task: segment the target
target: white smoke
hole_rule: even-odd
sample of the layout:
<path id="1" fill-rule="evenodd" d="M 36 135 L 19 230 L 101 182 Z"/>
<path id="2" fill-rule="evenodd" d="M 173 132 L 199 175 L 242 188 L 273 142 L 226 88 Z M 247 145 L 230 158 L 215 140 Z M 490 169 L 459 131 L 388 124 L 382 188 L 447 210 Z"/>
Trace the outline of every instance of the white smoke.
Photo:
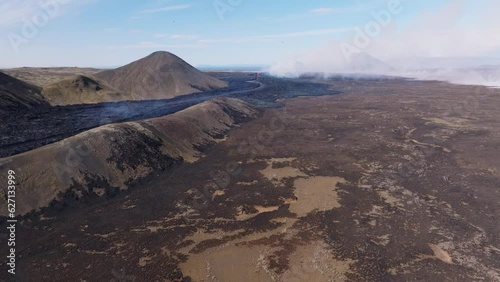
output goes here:
<path id="1" fill-rule="evenodd" d="M 479 85 L 493 87 L 500 87 L 500 66 L 496 67 L 489 67 L 467 68 L 457 68 L 435 69 L 425 69 L 395 73 L 399 76 L 402 76 L 414 78 L 422 80 L 435 80 L 446 81 L 451 83 L 469 85 Z"/>
<path id="2" fill-rule="evenodd" d="M 298 76 L 305 73 L 344 74 L 374 74 L 409 77 L 428 80 L 440 80 L 463 84 L 476 84 L 500 87 L 500 68 L 491 65 L 500 65 L 500 37 L 497 30 L 500 20 L 496 12 L 500 10 L 500 1 L 491 1 L 451 0 L 445 5 L 431 12 L 423 12 L 408 22 L 404 10 L 411 10 L 416 1 L 412 2 L 402 0 L 401 7 L 394 9 L 388 6 L 370 12 L 371 16 L 367 23 L 354 29 L 351 33 L 352 37 L 342 41 L 331 41 L 325 46 L 286 58 L 272 65 L 268 70 L 271 74 L 278 76 Z"/>

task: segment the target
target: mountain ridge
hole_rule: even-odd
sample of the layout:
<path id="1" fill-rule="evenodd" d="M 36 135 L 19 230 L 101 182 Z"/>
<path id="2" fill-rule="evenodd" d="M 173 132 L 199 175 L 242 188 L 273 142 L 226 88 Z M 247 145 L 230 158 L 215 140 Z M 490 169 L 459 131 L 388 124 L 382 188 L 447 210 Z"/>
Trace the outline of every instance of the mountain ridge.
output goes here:
<path id="1" fill-rule="evenodd" d="M 227 83 L 200 71 L 172 53 L 164 51 L 157 51 L 145 57 L 113 70 L 106 70 L 97 73 L 93 76 L 104 81 L 114 88 L 136 95 L 136 99 L 162 99 L 171 98 L 182 95 L 227 87 Z"/>

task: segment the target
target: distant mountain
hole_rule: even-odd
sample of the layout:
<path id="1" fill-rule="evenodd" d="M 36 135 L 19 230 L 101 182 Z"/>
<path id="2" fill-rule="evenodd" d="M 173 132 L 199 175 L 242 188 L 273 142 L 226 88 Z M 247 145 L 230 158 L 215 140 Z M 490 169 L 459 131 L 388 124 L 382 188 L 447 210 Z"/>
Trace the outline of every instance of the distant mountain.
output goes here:
<path id="1" fill-rule="evenodd" d="M 60 81 L 48 84 L 43 87 L 42 94 L 51 105 L 59 105 L 82 104 L 97 103 L 114 101 L 133 100 L 134 97 L 130 94 L 125 93 L 115 89 L 103 81 L 82 75 L 77 75 L 64 79 Z"/>
<path id="2" fill-rule="evenodd" d="M 108 70 L 97 73 L 94 76 L 105 81 L 114 88 L 133 94 L 135 99 L 163 99 L 213 89 L 218 89 L 226 87 L 227 83 L 200 71 L 178 57 L 168 52 L 160 51 L 141 59 L 119 68 L 112 70 Z"/>
<path id="3" fill-rule="evenodd" d="M 368 73 L 385 74 L 389 73 L 395 69 L 379 59 L 372 56 L 364 52 L 362 52 L 351 56 L 349 64 L 350 71 L 358 73 Z"/>
<path id="4" fill-rule="evenodd" d="M 48 105 L 41 94 L 41 89 L 38 87 L 22 81 L 4 73 L 0 72 L 0 113 L 4 113 L 10 111 L 16 111 L 20 109 L 28 109 Z"/>

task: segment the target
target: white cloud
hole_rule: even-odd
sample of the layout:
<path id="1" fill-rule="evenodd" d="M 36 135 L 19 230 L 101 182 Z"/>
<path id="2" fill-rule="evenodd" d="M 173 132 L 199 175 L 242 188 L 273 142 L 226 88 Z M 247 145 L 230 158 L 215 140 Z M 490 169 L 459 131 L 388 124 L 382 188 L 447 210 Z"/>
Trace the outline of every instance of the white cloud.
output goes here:
<path id="1" fill-rule="evenodd" d="M 330 8 L 319 8 L 311 10 L 312 13 L 321 14 L 327 14 L 332 13 L 336 11 L 336 9 Z"/>
<path id="2" fill-rule="evenodd" d="M 105 28 L 101 29 L 102 32 L 106 32 L 108 33 L 115 32 L 119 30 L 119 28 L 113 27 L 107 27 L 109 28 Z"/>
<path id="3" fill-rule="evenodd" d="M 171 39 L 180 40 L 194 40 L 200 37 L 196 35 L 186 34 L 174 34 L 170 36 Z"/>
<path id="4" fill-rule="evenodd" d="M 264 21 L 275 21 L 279 22 L 284 21 L 290 21 L 299 20 L 321 16 L 336 14 L 354 13 L 375 8 L 382 2 L 386 0 L 377 0 L 367 3 L 361 3 L 361 0 L 355 0 L 357 4 L 340 8 L 325 7 L 321 7 L 315 8 L 305 12 L 297 14 L 290 14 L 283 17 L 269 17 L 259 18 L 259 20 Z"/>
<path id="5" fill-rule="evenodd" d="M 161 33 L 157 34 L 152 35 L 156 38 L 167 38 L 177 40 L 195 40 L 199 38 L 199 36 L 198 35 L 186 34 L 170 34 Z"/>
<path id="6" fill-rule="evenodd" d="M 331 34 L 346 32 L 352 30 L 352 28 L 335 28 L 331 29 L 321 29 L 304 31 L 300 32 L 284 33 L 279 34 L 259 35 L 249 36 L 233 37 L 225 38 L 203 39 L 199 40 L 200 43 L 241 43 L 250 42 L 267 41 L 281 39 L 285 38 L 300 37 L 317 36 Z"/>
<path id="7" fill-rule="evenodd" d="M 51 18 L 57 17 L 63 14 L 64 7 L 73 4 L 85 4 L 89 2 L 89 0 L 81 1 L 79 2 L 75 0 L 53 0 L 39 1 L 17 0 L 0 0 L 0 14 L 2 15 L 0 18 L 0 27 L 5 26 L 10 26 L 18 23 L 24 20 L 32 21 L 34 16 L 41 14 L 47 15 Z"/>
<path id="8" fill-rule="evenodd" d="M 321 8 L 317 8 L 310 10 L 310 13 L 313 14 L 318 15 L 318 14 L 322 15 L 335 14 L 349 13 L 353 13 L 368 9 L 371 6 L 360 4 L 357 5 L 343 8 L 324 8 L 326 7 Z"/>
<path id="9" fill-rule="evenodd" d="M 164 38 L 176 40 L 184 40 L 192 42 L 187 44 L 171 44 L 167 43 L 143 42 L 136 44 L 117 46 L 104 46 L 107 48 L 117 49 L 124 48 L 151 48 L 155 47 L 160 48 L 173 48 L 177 47 L 196 48 L 202 48 L 219 44 L 234 44 L 252 42 L 257 42 L 277 40 L 285 38 L 316 36 L 346 32 L 351 30 L 351 28 L 337 28 L 333 29 L 325 29 L 311 30 L 299 32 L 278 34 L 260 35 L 235 37 L 219 38 L 201 38 L 197 35 L 185 34 L 167 34 L 161 33 L 152 35 L 156 38 Z"/>
<path id="10" fill-rule="evenodd" d="M 104 46 L 104 48 L 109 49 L 115 50 L 116 49 L 149 49 L 160 50 L 164 49 L 181 48 L 202 48 L 207 47 L 201 44 L 166 44 L 149 41 L 143 41 L 145 42 L 140 42 L 136 44 L 124 45 L 112 45 Z"/>
<path id="11" fill-rule="evenodd" d="M 23 3 L 17 1 L 0 1 L 0 11 L 2 15 L 0 18 L 0 25 L 9 25 L 17 22 L 21 20 L 22 18 L 33 14 L 39 6 L 31 4 L 32 5 L 19 5 Z"/>
<path id="12" fill-rule="evenodd" d="M 160 33 L 152 35 L 156 38 L 164 38 L 169 36 L 168 34 Z"/>
<path id="13" fill-rule="evenodd" d="M 172 11 L 177 10 L 182 10 L 187 9 L 192 7 L 192 6 L 188 4 L 185 4 L 181 5 L 174 5 L 166 6 L 158 8 L 142 10 L 140 13 L 143 14 L 148 14 L 155 13 Z"/>

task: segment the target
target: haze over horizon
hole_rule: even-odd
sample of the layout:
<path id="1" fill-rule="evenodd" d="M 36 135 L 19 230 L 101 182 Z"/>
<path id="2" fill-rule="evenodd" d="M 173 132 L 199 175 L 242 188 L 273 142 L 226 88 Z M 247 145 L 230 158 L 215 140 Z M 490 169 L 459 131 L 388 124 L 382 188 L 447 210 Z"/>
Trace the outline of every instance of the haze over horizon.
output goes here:
<path id="1" fill-rule="evenodd" d="M 375 73 L 387 73 L 372 59 L 352 62 L 351 54 L 367 54 L 362 58 L 372 58 L 399 70 L 469 67 L 500 64 L 500 38 L 493 36 L 500 20 L 495 14 L 500 8 L 500 3 L 491 1 L 451 0 L 426 1 L 396 0 L 363 0 L 341 1 L 290 2 L 286 4 L 242 0 L 236 1 L 217 0 L 211 1 L 158 0 L 145 2 L 84 0 L 47 0 L 43 1 L 0 1 L 0 10 L 4 16 L 0 21 L 2 35 L 0 68 L 31 66 L 35 67 L 66 66 L 89 67 L 115 67 L 131 62 L 158 50 L 165 50 L 176 54 L 194 66 L 266 65 L 273 74 L 290 75 L 306 72 L 342 73 L 362 70 Z"/>

